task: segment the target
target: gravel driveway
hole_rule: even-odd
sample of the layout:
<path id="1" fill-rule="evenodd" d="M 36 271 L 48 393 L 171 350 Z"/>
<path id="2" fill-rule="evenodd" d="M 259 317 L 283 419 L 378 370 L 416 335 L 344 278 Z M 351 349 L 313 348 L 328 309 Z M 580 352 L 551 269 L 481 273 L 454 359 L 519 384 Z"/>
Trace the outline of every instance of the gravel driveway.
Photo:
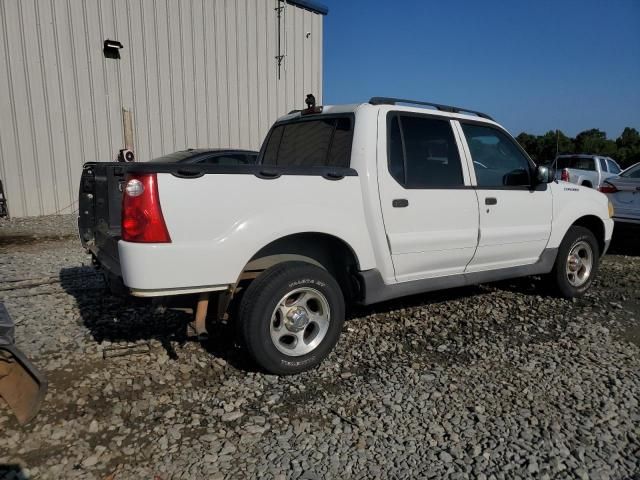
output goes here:
<path id="1" fill-rule="evenodd" d="M 187 316 L 179 311 L 154 316 L 146 303 L 109 296 L 75 237 L 73 217 L 44 217 L 0 222 L 0 295 L 17 324 L 17 343 L 47 375 L 50 385 L 43 409 L 33 423 L 21 428 L 5 407 L 0 408 L 0 478 L 102 479 L 237 478 L 285 479 L 416 478 L 640 478 L 640 239 L 614 243 L 613 255 L 605 256 L 597 282 L 585 297 L 574 302 L 544 295 L 543 280 L 526 279 L 411 297 L 352 312 L 336 350 L 318 370 L 282 379 L 257 372 L 233 344 L 229 328 L 223 325 L 212 332 L 212 340 L 203 345 L 187 337 Z"/>

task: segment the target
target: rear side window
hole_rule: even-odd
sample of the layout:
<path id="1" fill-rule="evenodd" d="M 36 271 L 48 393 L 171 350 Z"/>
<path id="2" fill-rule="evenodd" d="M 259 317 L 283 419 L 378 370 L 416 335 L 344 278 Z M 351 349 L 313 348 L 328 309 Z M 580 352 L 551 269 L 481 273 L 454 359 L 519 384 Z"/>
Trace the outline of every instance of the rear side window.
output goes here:
<path id="1" fill-rule="evenodd" d="M 389 171 L 396 181 L 406 188 L 443 188 L 460 186 L 464 185 L 461 163 L 456 141 L 449 121 L 425 116 L 391 114 L 388 121 L 388 159 Z"/>
<path id="2" fill-rule="evenodd" d="M 266 165 L 291 166 L 326 166 L 349 167 L 353 130 L 352 119 L 347 117 L 327 118 L 299 121 L 277 126 L 273 128 L 265 146 L 262 163 Z"/>

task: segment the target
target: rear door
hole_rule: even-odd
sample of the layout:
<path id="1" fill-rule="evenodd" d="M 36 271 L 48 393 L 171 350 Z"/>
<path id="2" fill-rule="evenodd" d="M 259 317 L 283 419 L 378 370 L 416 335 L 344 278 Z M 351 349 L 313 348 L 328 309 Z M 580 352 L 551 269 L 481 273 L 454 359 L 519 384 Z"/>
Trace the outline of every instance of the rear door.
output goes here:
<path id="1" fill-rule="evenodd" d="M 380 199 L 387 238 L 395 271 L 396 280 L 400 282 L 463 273 L 476 248 L 478 231 L 478 206 L 476 194 L 470 184 L 470 178 L 466 162 L 462 161 L 457 136 L 448 117 L 391 111 L 379 117 L 378 172 Z"/>
<path id="2" fill-rule="evenodd" d="M 486 123 L 461 121 L 459 125 L 461 136 L 464 136 L 464 146 L 469 162 L 473 167 L 471 171 L 473 181 L 476 185 L 480 210 L 479 240 L 477 250 L 466 270 L 472 272 L 505 268 L 535 263 L 545 248 L 551 233 L 552 209 L 552 200 L 551 191 L 546 183 L 531 189 L 533 164 L 511 136 L 500 129 Z"/>

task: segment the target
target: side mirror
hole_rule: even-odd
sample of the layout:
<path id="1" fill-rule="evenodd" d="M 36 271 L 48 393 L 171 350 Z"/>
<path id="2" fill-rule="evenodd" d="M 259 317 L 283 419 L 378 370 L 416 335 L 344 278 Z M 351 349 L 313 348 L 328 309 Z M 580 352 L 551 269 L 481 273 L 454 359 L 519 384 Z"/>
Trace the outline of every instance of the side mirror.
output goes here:
<path id="1" fill-rule="evenodd" d="M 535 174 L 535 182 L 538 184 L 549 183 L 554 180 L 550 170 L 547 166 L 540 165 L 536 167 Z"/>

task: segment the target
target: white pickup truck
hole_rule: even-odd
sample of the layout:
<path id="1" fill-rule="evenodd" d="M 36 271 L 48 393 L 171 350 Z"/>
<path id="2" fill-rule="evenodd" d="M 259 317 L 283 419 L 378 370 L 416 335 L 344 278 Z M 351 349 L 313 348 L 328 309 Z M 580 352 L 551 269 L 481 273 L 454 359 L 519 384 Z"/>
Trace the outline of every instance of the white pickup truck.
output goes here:
<path id="1" fill-rule="evenodd" d="M 559 155 L 553 162 L 552 167 L 555 172 L 556 179 L 580 185 L 587 187 L 599 189 L 604 181 L 608 178 L 615 177 L 622 171 L 618 164 L 612 158 L 596 155 L 573 154 L 569 155 Z"/>
<path id="2" fill-rule="evenodd" d="M 581 296 L 591 283 L 613 232 L 612 209 L 605 195 L 589 188 L 554 181 L 546 167 L 536 166 L 511 135 L 487 115 L 465 109 L 429 103 L 377 97 L 364 104 L 306 108 L 278 119 L 268 134 L 255 165 L 228 166 L 145 163 L 132 164 L 91 162 L 84 165 L 80 189 L 79 233 L 84 246 L 112 280 L 120 277 L 131 295 L 144 297 L 198 294 L 197 317 L 209 298 L 216 301 L 218 315 L 225 312 L 229 303 L 238 305 L 234 318 L 247 351 L 262 368 L 276 374 L 296 373 L 317 365 L 335 346 L 343 325 L 346 304 L 370 304 L 417 293 L 522 276 L 548 274 L 548 280 L 563 297 Z"/>

